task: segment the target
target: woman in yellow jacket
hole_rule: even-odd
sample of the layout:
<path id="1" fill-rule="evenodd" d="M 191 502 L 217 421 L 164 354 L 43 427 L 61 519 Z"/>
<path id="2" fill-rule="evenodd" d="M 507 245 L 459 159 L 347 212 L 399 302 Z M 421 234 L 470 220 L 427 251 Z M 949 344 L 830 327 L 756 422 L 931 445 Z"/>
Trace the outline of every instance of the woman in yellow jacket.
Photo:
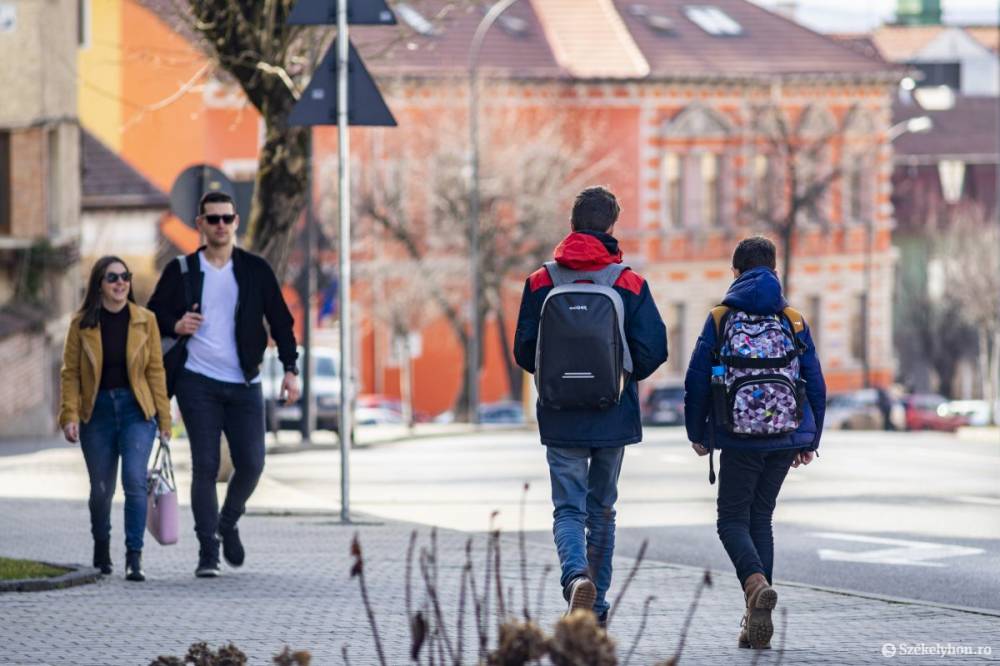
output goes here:
<path id="1" fill-rule="evenodd" d="M 67 441 L 80 444 L 89 474 L 91 487 L 89 502 L 94 549 L 93 564 L 106 575 L 112 572 L 110 552 L 110 514 L 119 456 L 122 462 L 122 481 L 125 497 L 126 579 L 133 581 L 144 581 L 141 558 L 146 518 L 146 468 L 158 428 L 163 439 L 168 440 L 171 428 L 170 406 L 167 394 L 159 331 L 154 314 L 135 303 L 131 285 L 131 274 L 122 260 L 112 255 L 97 260 L 91 272 L 83 304 L 71 323 L 65 344 L 61 380 L 61 406 L 59 422 Z"/>

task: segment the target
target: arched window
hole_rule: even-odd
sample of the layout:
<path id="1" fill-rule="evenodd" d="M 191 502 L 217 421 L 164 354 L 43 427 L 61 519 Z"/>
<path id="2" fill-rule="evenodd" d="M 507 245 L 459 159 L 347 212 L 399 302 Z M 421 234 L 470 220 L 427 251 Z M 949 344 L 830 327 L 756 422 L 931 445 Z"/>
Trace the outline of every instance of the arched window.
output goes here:
<path id="1" fill-rule="evenodd" d="M 697 228 L 717 228 L 723 226 L 732 213 L 729 201 L 732 192 L 731 175 L 731 157 L 723 146 L 732 133 L 731 124 L 722 114 L 699 102 L 694 102 L 680 112 L 664 126 L 663 134 L 667 140 L 676 139 L 682 140 L 682 148 L 669 148 L 663 155 L 661 171 L 661 192 L 665 204 L 662 208 L 664 227 L 668 229 Z"/>

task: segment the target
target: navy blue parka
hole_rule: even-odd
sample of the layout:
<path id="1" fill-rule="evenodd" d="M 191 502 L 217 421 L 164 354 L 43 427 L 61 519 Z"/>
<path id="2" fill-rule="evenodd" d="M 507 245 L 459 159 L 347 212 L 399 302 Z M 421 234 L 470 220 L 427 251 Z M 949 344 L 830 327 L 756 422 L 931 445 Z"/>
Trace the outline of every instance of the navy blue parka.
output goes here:
<path id="1" fill-rule="evenodd" d="M 727 448 L 762 451 L 794 448 L 813 451 L 818 448 L 823 427 L 826 401 L 826 385 L 807 321 L 797 337 L 804 351 L 800 358 L 802 379 L 806 382 L 807 405 L 804 405 L 804 420 L 796 432 L 770 437 L 737 437 L 722 428 L 716 428 L 711 413 L 711 369 L 717 341 L 715 322 L 710 313 L 691 357 L 685 380 L 685 422 L 688 438 L 692 442 L 721 449 Z M 732 309 L 758 315 L 777 314 L 787 307 L 778 277 L 774 271 L 761 267 L 745 271 L 732 283 L 722 303 Z"/>

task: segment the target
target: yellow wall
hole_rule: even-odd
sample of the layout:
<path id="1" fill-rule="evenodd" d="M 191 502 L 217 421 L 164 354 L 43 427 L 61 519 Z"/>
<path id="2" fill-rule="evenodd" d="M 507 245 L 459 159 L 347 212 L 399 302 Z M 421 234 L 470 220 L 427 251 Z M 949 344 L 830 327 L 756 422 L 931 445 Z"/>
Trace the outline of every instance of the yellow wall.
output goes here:
<path id="1" fill-rule="evenodd" d="M 122 100 L 122 80 L 123 52 L 121 47 L 122 27 L 122 0 L 89 0 L 89 45 L 78 50 L 78 113 L 82 125 L 113 150 L 120 151 L 123 107 Z"/>

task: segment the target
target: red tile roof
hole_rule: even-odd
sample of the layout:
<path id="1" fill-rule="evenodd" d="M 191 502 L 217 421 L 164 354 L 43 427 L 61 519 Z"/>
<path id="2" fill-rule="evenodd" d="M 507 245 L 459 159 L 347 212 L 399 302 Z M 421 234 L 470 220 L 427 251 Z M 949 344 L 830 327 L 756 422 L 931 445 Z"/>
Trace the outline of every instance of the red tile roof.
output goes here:
<path id="1" fill-rule="evenodd" d="M 863 55 L 843 44 L 745 0 L 706 0 L 699 2 L 684 0 L 614 0 L 650 64 L 653 76 L 688 75 L 831 73 L 867 74 L 887 71 L 885 62 Z M 686 17 L 684 7 L 692 4 L 713 5 L 742 26 L 742 34 L 730 36 L 712 36 Z M 674 25 L 672 32 L 653 29 L 646 18 L 636 15 L 636 5 L 645 5 L 648 14 L 661 15 Z"/>
<path id="2" fill-rule="evenodd" d="M 872 75 L 887 72 L 891 68 L 878 57 L 872 57 L 745 0 L 606 0 L 616 8 L 636 47 L 649 64 L 651 78 L 793 74 L 827 74 Z M 399 17 L 399 26 L 382 28 L 362 27 L 352 28 L 352 39 L 365 58 L 370 71 L 385 75 L 415 75 L 432 76 L 463 75 L 467 69 L 469 49 L 474 31 L 491 3 L 457 3 L 446 0 L 411 0 L 407 3 L 438 27 L 434 35 L 421 35 Z M 503 13 L 522 28 L 502 21 L 495 24 L 486 37 L 480 60 L 480 69 L 516 78 L 582 78 L 558 62 L 546 33 L 554 27 L 564 31 L 581 28 L 560 20 L 558 26 L 545 25 L 535 3 L 553 0 L 522 0 Z M 742 26 L 742 35 L 712 36 L 684 15 L 685 5 L 710 5 L 719 8 Z M 174 26 L 170 0 L 139 0 Z M 651 27 L 649 16 L 657 16 L 669 29 Z"/>
<path id="3" fill-rule="evenodd" d="M 360 28 L 352 30 L 352 40 L 366 58 L 366 65 L 375 73 L 408 74 L 464 74 L 468 66 L 469 50 L 475 30 L 485 14 L 485 3 L 482 8 L 469 5 L 441 11 L 452 4 L 443 0 L 428 0 L 415 6 L 438 27 L 436 36 L 419 35 L 400 19 L 396 28 Z M 562 76 L 568 75 L 557 63 L 545 35 L 545 31 L 531 4 L 522 0 L 506 11 L 503 16 L 522 22 L 523 30 L 517 33 L 505 22 L 495 23 L 484 40 L 479 63 L 481 71 L 492 71 L 513 77 Z M 386 52 L 385 44 L 393 44 Z M 371 53 L 383 54 L 370 58 Z"/>

